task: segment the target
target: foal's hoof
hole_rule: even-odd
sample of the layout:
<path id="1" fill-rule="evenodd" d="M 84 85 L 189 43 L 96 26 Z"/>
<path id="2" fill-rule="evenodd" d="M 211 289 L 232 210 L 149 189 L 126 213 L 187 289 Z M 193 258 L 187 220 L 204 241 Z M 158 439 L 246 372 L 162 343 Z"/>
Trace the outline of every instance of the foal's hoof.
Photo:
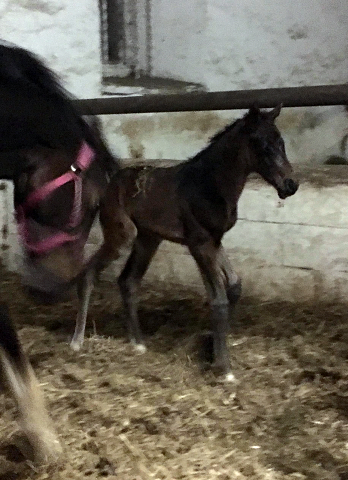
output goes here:
<path id="1" fill-rule="evenodd" d="M 43 433 L 39 433 L 42 438 L 38 438 L 36 442 L 32 446 L 34 453 L 34 459 L 36 463 L 41 464 L 52 465 L 56 464 L 60 461 L 62 457 L 63 451 L 62 447 L 57 437 L 51 432 L 51 438 L 49 438 Z M 29 440 L 33 440 L 32 438 Z"/>
<path id="2" fill-rule="evenodd" d="M 73 351 L 77 352 L 81 350 L 82 346 L 82 343 L 74 340 L 73 339 L 70 343 L 70 347 Z"/>
<path id="3" fill-rule="evenodd" d="M 238 381 L 234 374 L 233 374 L 231 370 L 225 370 L 227 369 L 221 366 L 222 365 L 212 364 L 212 369 L 214 373 L 218 378 L 219 382 L 234 384 L 238 383 Z"/>
<path id="4" fill-rule="evenodd" d="M 224 375 L 224 381 L 228 383 L 237 383 L 237 379 L 233 373 L 231 372 L 230 372 Z"/>
<path id="5" fill-rule="evenodd" d="M 144 354 L 147 350 L 146 346 L 144 344 L 140 343 L 136 343 L 133 341 L 131 341 L 131 342 L 136 353 L 140 354 Z"/>
<path id="6" fill-rule="evenodd" d="M 239 385 L 239 381 L 232 372 L 228 372 L 230 373 L 220 374 L 215 376 L 215 380 L 216 384 L 225 385 L 232 386 L 230 387 L 235 388 Z"/>

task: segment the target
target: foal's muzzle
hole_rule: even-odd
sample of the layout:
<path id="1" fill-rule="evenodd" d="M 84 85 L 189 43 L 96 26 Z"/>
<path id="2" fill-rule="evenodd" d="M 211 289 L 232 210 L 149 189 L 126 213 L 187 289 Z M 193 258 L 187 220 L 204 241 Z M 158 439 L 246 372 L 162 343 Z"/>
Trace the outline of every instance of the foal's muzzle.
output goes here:
<path id="1" fill-rule="evenodd" d="M 284 199 L 295 194 L 298 188 L 298 183 L 293 180 L 294 179 L 286 178 L 283 183 L 282 187 L 278 187 L 277 189 L 278 195 L 281 199 Z"/>

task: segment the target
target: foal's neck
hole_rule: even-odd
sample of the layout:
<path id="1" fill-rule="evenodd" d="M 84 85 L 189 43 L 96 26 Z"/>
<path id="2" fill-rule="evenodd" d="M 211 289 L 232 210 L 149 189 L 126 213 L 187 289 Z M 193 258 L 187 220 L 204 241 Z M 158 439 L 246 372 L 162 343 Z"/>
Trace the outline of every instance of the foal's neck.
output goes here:
<path id="1" fill-rule="evenodd" d="M 251 172 L 249 151 L 247 141 L 244 136 L 239 136 L 232 141 L 225 141 L 225 144 L 222 145 L 221 154 L 216 162 L 214 175 L 216 183 L 220 190 L 221 194 L 227 203 L 231 205 L 237 203 L 245 185 L 248 176 Z"/>

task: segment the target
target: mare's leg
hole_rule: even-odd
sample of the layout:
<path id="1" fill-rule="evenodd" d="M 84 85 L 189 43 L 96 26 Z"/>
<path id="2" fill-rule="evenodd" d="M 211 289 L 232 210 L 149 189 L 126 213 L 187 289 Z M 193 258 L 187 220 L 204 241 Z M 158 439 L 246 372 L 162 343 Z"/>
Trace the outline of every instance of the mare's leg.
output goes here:
<path id="1" fill-rule="evenodd" d="M 129 246 L 136 236 L 137 230 L 133 223 L 123 210 L 115 208 L 111 213 L 101 211 L 100 219 L 103 230 L 104 241 L 98 251 L 93 255 L 86 268 L 84 276 L 82 276 L 78 283 L 79 310 L 77 315 L 74 335 L 70 345 L 72 349 L 76 351 L 80 350 L 83 342 L 89 303 L 94 283 L 96 276 L 112 262 L 118 259 L 120 255 L 121 248 Z"/>
<path id="2" fill-rule="evenodd" d="M 211 311 L 211 320 L 213 333 L 214 353 L 214 362 L 213 367 L 220 373 L 224 374 L 227 381 L 234 381 L 235 378 L 232 372 L 226 338 L 229 331 L 229 300 L 227 294 L 225 273 L 219 261 L 219 248 L 212 242 L 207 242 L 201 245 L 188 246 L 192 255 L 196 261 L 203 278 L 208 294 Z"/>
<path id="3" fill-rule="evenodd" d="M 46 409 L 41 391 L 37 380 L 33 370 L 28 360 L 23 351 L 16 332 L 10 318 L 6 306 L 0 305 L 0 359 L 7 382 L 13 396 L 17 404 L 20 415 L 21 425 L 28 439 L 32 446 L 35 459 L 40 462 L 55 461 L 57 456 L 61 453 L 61 447 Z"/>
<path id="4" fill-rule="evenodd" d="M 118 280 L 121 294 L 126 311 L 128 333 L 130 340 L 138 351 L 142 353 L 147 350 L 143 342 L 138 316 L 138 290 L 142 279 L 161 241 L 158 237 L 138 231 L 138 235 L 134 243 L 131 254 Z"/>

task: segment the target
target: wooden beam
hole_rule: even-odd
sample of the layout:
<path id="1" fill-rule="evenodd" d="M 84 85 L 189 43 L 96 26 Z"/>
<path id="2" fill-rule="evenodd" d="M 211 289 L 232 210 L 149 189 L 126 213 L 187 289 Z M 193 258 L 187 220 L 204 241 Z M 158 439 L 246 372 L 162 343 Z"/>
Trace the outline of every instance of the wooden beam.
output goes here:
<path id="1" fill-rule="evenodd" d="M 270 108 L 282 103 L 284 107 L 295 107 L 337 105 L 348 105 L 348 84 L 330 85 L 248 90 L 192 93 L 166 95 L 154 94 L 127 96 L 106 96 L 101 98 L 74 100 L 80 113 L 97 115 L 143 113 L 166 112 L 197 111 L 248 109 L 255 103 L 261 108 Z"/>

